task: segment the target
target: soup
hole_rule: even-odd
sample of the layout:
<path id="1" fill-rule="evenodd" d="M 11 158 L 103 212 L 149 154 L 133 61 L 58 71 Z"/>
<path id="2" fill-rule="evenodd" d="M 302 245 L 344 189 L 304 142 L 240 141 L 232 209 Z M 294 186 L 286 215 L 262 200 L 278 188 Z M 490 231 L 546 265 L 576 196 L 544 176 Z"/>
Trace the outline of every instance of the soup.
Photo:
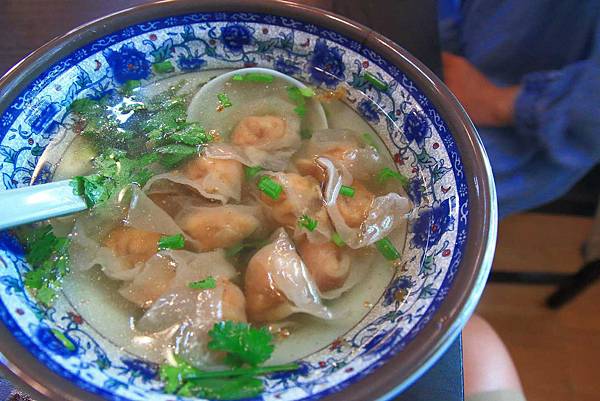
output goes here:
<path id="1" fill-rule="evenodd" d="M 397 267 L 404 242 L 409 204 L 402 189 L 405 178 L 396 171 L 389 154 L 370 126 L 339 98 L 339 92 L 307 87 L 275 72 L 243 70 L 233 72 L 211 71 L 178 76 L 142 86 L 132 81 L 119 90 L 99 97 L 76 100 L 71 106 L 72 120 L 62 139 L 49 146 L 43 162 L 59 160 L 53 179 L 73 179 L 74 190 L 84 198 L 91 209 L 76 215 L 57 219 L 27 235 L 29 251 L 49 243 L 51 250 L 34 258 L 28 286 L 43 304 L 50 305 L 60 292 L 95 330 L 130 354 L 163 365 L 161 372 L 166 392 L 221 398 L 239 398 L 261 392 L 257 370 L 232 379 L 230 368 L 251 370 L 264 363 L 261 373 L 298 368 L 292 362 L 326 346 L 356 325 L 383 294 Z M 184 379 L 183 371 L 216 373 L 219 384 Z M 217 392 L 232 385 L 237 389 L 227 396 Z M 45 257 L 51 262 L 38 267 Z"/>

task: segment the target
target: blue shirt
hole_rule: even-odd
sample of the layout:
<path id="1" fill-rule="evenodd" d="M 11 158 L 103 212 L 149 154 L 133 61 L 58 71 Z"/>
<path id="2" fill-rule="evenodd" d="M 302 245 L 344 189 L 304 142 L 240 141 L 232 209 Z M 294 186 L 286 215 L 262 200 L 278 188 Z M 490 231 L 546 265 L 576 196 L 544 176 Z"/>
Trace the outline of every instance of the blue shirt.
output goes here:
<path id="1" fill-rule="evenodd" d="M 505 86 L 523 84 L 515 105 L 515 126 L 504 128 L 478 128 L 491 162 L 497 187 L 500 216 L 528 209 L 550 201 L 564 194 L 589 170 L 600 161 L 600 0 L 440 0 L 440 32 L 443 50 L 465 57 L 496 84 Z"/>

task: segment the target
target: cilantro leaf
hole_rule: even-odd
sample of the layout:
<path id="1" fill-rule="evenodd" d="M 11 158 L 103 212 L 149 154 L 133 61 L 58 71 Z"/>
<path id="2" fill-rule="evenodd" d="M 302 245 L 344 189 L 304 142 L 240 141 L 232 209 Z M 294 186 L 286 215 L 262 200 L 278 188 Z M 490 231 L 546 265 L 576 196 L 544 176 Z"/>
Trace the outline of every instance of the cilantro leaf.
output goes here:
<path id="1" fill-rule="evenodd" d="M 193 396 L 217 400 L 234 400 L 250 398 L 258 396 L 263 392 L 264 388 L 263 381 L 257 378 L 240 376 L 235 378 L 218 379 L 198 379 L 186 382 L 176 394 L 180 396 L 191 397 Z"/>
<path id="2" fill-rule="evenodd" d="M 142 187 L 154 174 L 147 166 L 158 160 L 158 156 L 153 154 L 144 155 L 135 159 L 126 157 L 124 152 L 120 151 L 113 151 L 106 154 L 102 154 L 95 159 L 93 163 L 97 173 L 86 176 L 77 176 L 73 178 L 71 183 L 75 194 L 83 197 L 89 207 L 104 203 L 126 186 L 135 183 Z"/>
<path id="3" fill-rule="evenodd" d="M 229 370 L 213 371 L 204 371 L 196 368 L 175 355 L 176 365 L 162 365 L 159 370 L 161 379 L 165 384 L 163 389 L 166 393 L 189 397 L 193 396 L 221 400 L 233 400 L 258 396 L 263 390 L 263 383 L 257 376 L 276 372 L 295 371 L 299 368 L 298 364 L 292 363 L 288 364 L 262 367 L 240 368 L 234 368 Z"/>
<path id="4" fill-rule="evenodd" d="M 269 359 L 273 351 L 274 347 L 272 343 L 273 337 L 266 328 L 257 329 L 252 327 L 246 323 L 238 323 L 230 321 L 223 321 L 215 324 L 209 332 L 211 339 L 208 345 L 209 350 L 226 352 L 225 363 L 234 366 L 241 366 L 245 364 L 255 366 Z"/>
<path id="5" fill-rule="evenodd" d="M 155 151 L 161 155 L 160 161 L 162 165 L 168 168 L 172 168 L 175 167 L 191 157 L 198 154 L 200 150 L 197 146 L 193 146 L 182 144 L 171 144 L 162 146 L 155 149 Z"/>
<path id="6" fill-rule="evenodd" d="M 199 123 L 193 122 L 183 124 L 175 131 L 163 133 L 159 130 L 155 130 L 148 133 L 148 137 L 154 144 L 159 145 L 172 144 L 199 145 L 208 143 L 212 141 L 213 137 L 205 131 Z"/>
<path id="7" fill-rule="evenodd" d="M 205 279 L 193 282 L 188 283 L 188 287 L 192 289 L 212 289 L 216 287 L 216 281 L 214 277 L 210 276 L 206 278 Z"/>
<path id="8" fill-rule="evenodd" d="M 134 90 L 140 87 L 141 87 L 141 81 L 139 80 L 128 80 L 123 84 L 121 88 L 121 93 L 122 91 L 123 95 L 128 96 L 132 95 Z"/>
<path id="9" fill-rule="evenodd" d="M 166 60 L 164 61 L 155 63 L 152 65 L 153 69 L 156 73 L 162 74 L 169 73 L 174 71 L 174 67 L 170 60 Z"/>
<path id="10" fill-rule="evenodd" d="M 64 277 L 69 271 L 69 253 L 70 239 L 63 237 L 56 237 L 53 232 L 51 224 L 31 230 L 25 237 L 25 257 L 32 269 L 25 274 L 25 286 L 33 291 L 37 299 L 46 306 L 50 306 L 56 297 L 62 286 L 62 281 Z"/>
<path id="11" fill-rule="evenodd" d="M 70 110 L 77 115 L 79 119 L 77 122 L 81 127 L 81 134 L 91 139 L 96 146 L 101 149 L 118 146 L 125 146 L 134 137 L 134 133 L 121 127 L 114 113 L 111 109 L 109 102 L 109 97 L 106 96 L 100 99 L 91 99 L 89 98 L 77 99 L 71 103 Z"/>

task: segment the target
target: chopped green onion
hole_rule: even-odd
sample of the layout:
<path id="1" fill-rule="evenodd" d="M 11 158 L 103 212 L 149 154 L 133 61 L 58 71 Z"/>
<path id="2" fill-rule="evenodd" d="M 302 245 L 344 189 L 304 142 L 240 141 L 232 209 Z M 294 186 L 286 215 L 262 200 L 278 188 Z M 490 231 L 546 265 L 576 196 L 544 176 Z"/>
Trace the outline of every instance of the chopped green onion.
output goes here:
<path id="1" fill-rule="evenodd" d="M 298 220 L 299 227 L 300 226 L 306 228 L 307 230 L 311 232 L 315 230 L 319 222 L 315 220 L 306 215 L 302 215 Z"/>
<path id="2" fill-rule="evenodd" d="M 399 181 L 403 187 L 407 186 L 409 181 L 407 177 L 402 174 L 387 167 L 386 167 L 379 171 L 377 175 L 377 179 L 380 184 L 383 184 L 390 179 L 395 179 Z"/>
<path id="3" fill-rule="evenodd" d="M 312 138 L 312 133 L 309 129 L 305 128 L 304 128 L 300 130 L 300 135 L 302 139 L 307 140 Z"/>
<path id="4" fill-rule="evenodd" d="M 315 94 L 314 90 L 308 87 L 304 87 L 306 88 L 299 88 L 301 95 L 308 98 L 315 96 Z"/>
<path id="5" fill-rule="evenodd" d="M 377 143 L 375 139 L 368 133 L 363 133 L 362 137 L 365 143 L 370 146 L 375 150 L 378 152 L 379 152 L 379 148 Z"/>
<path id="6" fill-rule="evenodd" d="M 306 113 L 306 98 L 309 98 L 315 95 L 315 93 L 312 89 L 308 88 L 288 87 L 287 90 L 288 96 L 291 101 L 295 103 L 297 107 L 293 110 L 301 117 L 304 117 Z"/>
<path id="7" fill-rule="evenodd" d="M 293 111 L 300 117 L 304 117 L 306 113 L 306 106 L 304 105 L 300 105 L 293 109 Z"/>
<path id="8" fill-rule="evenodd" d="M 287 88 L 287 93 L 290 100 L 297 104 L 303 104 L 305 101 L 304 97 L 298 87 L 293 86 Z"/>
<path id="9" fill-rule="evenodd" d="M 188 287 L 192 289 L 212 289 L 216 287 L 216 281 L 214 277 L 211 276 L 207 277 L 207 278 L 193 282 L 188 283 Z"/>
<path id="10" fill-rule="evenodd" d="M 134 89 L 141 87 L 141 81 L 139 80 L 129 80 L 125 82 L 121 88 L 122 91 L 127 95 L 131 94 Z"/>
<path id="11" fill-rule="evenodd" d="M 228 96 L 224 93 L 221 93 L 217 95 L 217 97 L 219 101 L 224 108 L 231 107 L 232 105 L 232 104 Z"/>
<path id="12" fill-rule="evenodd" d="M 388 85 L 374 75 L 368 72 L 364 72 L 363 76 L 366 81 L 368 82 L 374 87 L 380 91 L 385 91 L 388 89 Z"/>
<path id="13" fill-rule="evenodd" d="M 241 82 L 262 83 L 269 84 L 274 81 L 274 77 L 269 74 L 253 72 L 243 74 L 235 74 L 232 79 L 234 81 Z"/>
<path id="14" fill-rule="evenodd" d="M 72 352 L 76 350 L 76 346 L 74 344 L 65 334 L 60 331 L 56 329 L 51 329 L 51 331 L 55 338 L 59 340 L 66 349 Z"/>
<path id="15" fill-rule="evenodd" d="M 156 63 L 155 62 L 152 66 L 155 72 L 160 74 L 169 73 L 174 71 L 174 67 L 171 62 L 171 61 L 168 60 L 160 62 Z"/>
<path id="16" fill-rule="evenodd" d="M 244 169 L 246 178 L 250 180 L 250 179 L 255 178 L 258 173 L 264 169 L 260 166 L 255 166 L 249 167 L 251 166 L 245 166 Z"/>
<path id="17" fill-rule="evenodd" d="M 388 260 L 395 260 L 400 258 L 401 256 L 400 252 L 397 250 L 388 237 L 382 239 L 375 242 L 375 246 L 384 257 Z"/>
<path id="18" fill-rule="evenodd" d="M 161 236 L 158 242 L 158 250 L 173 249 L 180 249 L 184 248 L 185 244 L 185 240 L 183 234 L 178 234 L 170 236 Z"/>
<path id="19" fill-rule="evenodd" d="M 257 186 L 262 192 L 274 200 L 278 200 L 283 190 L 283 187 L 272 179 L 271 177 L 264 175 L 260 179 Z"/>
<path id="20" fill-rule="evenodd" d="M 337 232 L 334 232 L 331 237 L 331 241 L 337 246 L 339 247 L 343 247 L 345 244 L 345 243 L 341 237 Z"/>
<path id="21" fill-rule="evenodd" d="M 353 187 L 349 186 L 342 185 L 339 192 L 342 195 L 348 197 L 354 197 L 355 193 L 355 189 Z"/>

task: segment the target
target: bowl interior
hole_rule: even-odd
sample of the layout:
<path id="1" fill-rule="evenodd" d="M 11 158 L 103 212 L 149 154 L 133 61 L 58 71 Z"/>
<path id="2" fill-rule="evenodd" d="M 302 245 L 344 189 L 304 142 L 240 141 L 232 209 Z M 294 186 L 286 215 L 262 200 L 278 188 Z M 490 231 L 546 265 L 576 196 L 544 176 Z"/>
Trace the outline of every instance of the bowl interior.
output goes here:
<path id="1" fill-rule="evenodd" d="M 257 66 L 275 69 L 314 85 L 347 88 L 343 101 L 361 115 L 380 136 L 399 170 L 410 179 L 406 189 L 415 206 L 415 213 L 410 222 L 401 265 L 384 294 L 359 324 L 325 349 L 301 359 L 301 371 L 268 377 L 264 399 L 297 400 L 319 398 L 336 392 L 368 374 L 405 348 L 422 330 L 445 299 L 459 268 L 467 239 L 469 189 L 457 146 L 448 126 L 432 102 L 401 67 L 393 64 L 368 47 L 339 33 L 298 19 L 257 13 L 207 12 L 165 17 L 125 27 L 81 47 L 49 66 L 45 72 L 32 80 L 0 115 L 0 190 L 48 181 L 55 166 L 50 162 L 38 164 L 48 143 L 59 135 L 68 121 L 66 109 L 75 98 L 92 95 L 98 96 L 132 79 L 153 80 L 174 75 L 215 69 Z M 98 329 L 84 319 L 64 297 L 49 309 L 41 308 L 23 287 L 23 275 L 28 269 L 21 247 L 10 232 L 1 232 L 0 240 L 0 319 L 25 348 L 52 370 L 88 391 L 110 399 L 127 400 L 173 400 L 172 396 L 163 394 L 161 383 L 156 379 L 157 365 L 125 353 L 98 333 Z M 154 73 L 152 64 L 170 62 L 174 70 L 169 76 Z"/>

